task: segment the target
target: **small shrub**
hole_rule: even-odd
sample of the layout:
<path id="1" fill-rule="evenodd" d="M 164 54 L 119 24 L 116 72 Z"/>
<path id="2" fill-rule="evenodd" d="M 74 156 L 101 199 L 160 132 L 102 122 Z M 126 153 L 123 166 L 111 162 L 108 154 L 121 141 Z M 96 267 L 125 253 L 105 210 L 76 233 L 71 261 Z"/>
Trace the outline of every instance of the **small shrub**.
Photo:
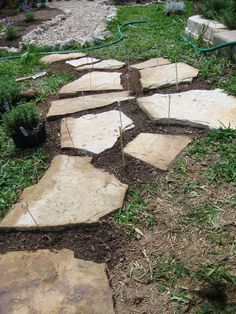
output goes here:
<path id="1" fill-rule="evenodd" d="M 5 36 L 7 40 L 13 40 L 18 38 L 19 36 L 17 31 L 14 25 L 9 25 L 6 27 Z"/>
<path id="2" fill-rule="evenodd" d="M 31 23 L 31 22 L 35 21 L 35 16 L 33 12 L 29 11 L 28 10 L 25 14 L 25 20 L 27 23 Z"/>
<path id="3" fill-rule="evenodd" d="M 10 136 L 15 135 L 20 133 L 21 128 L 25 129 L 27 133 L 32 134 L 37 131 L 43 120 L 41 111 L 33 104 L 31 103 L 26 103 L 28 104 L 23 104 L 16 107 L 11 110 L 3 115 L 2 124 L 4 130 L 6 134 L 6 135 Z"/>
<path id="4" fill-rule="evenodd" d="M 14 80 L 10 79 L 1 79 L 0 82 L 0 111 L 8 109 L 5 107 L 10 106 L 8 107 L 15 106 L 20 99 L 21 95 L 21 88 L 20 84 L 17 84 Z"/>
<path id="5" fill-rule="evenodd" d="M 183 1 L 169 1 L 165 4 L 164 11 L 165 15 L 169 15 L 175 13 L 179 14 L 184 12 L 185 8 L 185 5 Z"/>

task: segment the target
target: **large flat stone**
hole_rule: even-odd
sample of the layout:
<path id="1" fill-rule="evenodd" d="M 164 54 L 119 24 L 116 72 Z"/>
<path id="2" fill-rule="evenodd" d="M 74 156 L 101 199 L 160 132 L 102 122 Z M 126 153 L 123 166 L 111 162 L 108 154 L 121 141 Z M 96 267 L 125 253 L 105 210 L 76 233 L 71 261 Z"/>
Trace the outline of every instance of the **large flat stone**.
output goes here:
<path id="1" fill-rule="evenodd" d="M 45 56 L 42 58 L 41 59 L 42 62 L 49 64 L 59 61 L 69 60 L 70 59 L 74 59 L 84 57 L 87 55 L 84 53 L 69 53 L 67 54 L 53 54 Z"/>
<path id="2" fill-rule="evenodd" d="M 147 68 L 159 66 L 164 65 L 172 63 L 167 59 L 161 57 L 159 58 L 153 58 L 143 62 L 134 64 L 129 67 L 134 68 L 139 70 Z"/>
<path id="3" fill-rule="evenodd" d="M 167 170 L 169 166 L 180 152 L 191 142 L 191 138 L 184 136 L 166 135 L 146 133 L 141 133 L 124 148 L 124 152 L 128 155 L 141 160 L 149 164 L 162 170 Z"/>
<path id="4" fill-rule="evenodd" d="M 93 64 L 89 64 L 81 66 L 79 66 L 76 70 L 80 71 L 92 69 L 97 70 L 114 70 L 123 68 L 125 65 L 125 63 L 117 60 L 110 59 L 108 60 L 104 60 L 100 62 Z"/>
<path id="5" fill-rule="evenodd" d="M 0 289 L 1 300 L 0 305 L 0 313 L 6 314 L 57 313 L 74 314 L 78 313 L 89 314 L 114 314 L 111 288 L 110 288 L 106 273 L 105 264 L 99 264 L 74 258 L 74 253 L 66 249 L 59 251 L 40 250 L 35 252 L 30 252 L 18 251 L 0 255 L 0 274 L 1 278 Z"/>
<path id="6" fill-rule="evenodd" d="M 114 145 L 119 137 L 119 126 L 121 126 L 120 118 L 120 114 L 118 110 L 112 110 L 107 112 L 96 114 L 88 114 L 76 119 L 72 118 L 66 118 L 62 120 L 61 125 L 61 148 L 74 148 L 93 153 L 98 154 L 114 146 Z M 123 128 L 126 130 L 130 129 L 134 127 L 133 121 L 126 116 L 126 115 L 121 112 L 121 116 Z"/>
<path id="7" fill-rule="evenodd" d="M 66 61 L 66 64 L 68 64 L 74 67 L 77 67 L 82 66 L 88 64 L 92 64 L 97 62 L 101 60 L 91 57 L 86 57 L 84 58 L 83 58 L 71 60 Z"/>
<path id="8" fill-rule="evenodd" d="M 62 87 L 59 92 L 59 95 L 74 95 L 79 92 L 86 91 L 108 91 L 123 90 L 120 77 L 121 73 L 115 72 L 92 72 L 84 75 L 80 78 Z"/>
<path id="9" fill-rule="evenodd" d="M 137 100 L 140 107 L 149 117 L 154 123 L 161 124 L 168 124 L 166 123 L 204 128 L 208 127 L 211 128 L 217 128 L 222 127 L 222 124 L 228 127 L 229 125 L 234 129 L 236 126 L 236 97 L 227 95 L 222 91 L 218 89 L 214 90 L 193 90 L 181 93 L 171 94 L 170 119 L 168 119 L 168 114 L 169 100 L 168 95 L 157 94 L 147 97 L 142 97 Z"/>
<path id="10" fill-rule="evenodd" d="M 91 166 L 91 157 L 79 157 L 63 155 L 58 155 L 53 160 L 49 168 L 37 184 L 25 189 L 21 195 L 19 202 L 13 206 L 11 210 L 3 220 L 0 225 L 0 229 L 5 229 L 14 228 L 18 229 L 59 227 L 68 225 L 79 224 L 88 224 L 97 222 L 104 216 L 121 207 L 122 207 L 124 197 L 127 189 L 127 185 L 123 184 L 112 175 L 102 170 Z"/>
<path id="11" fill-rule="evenodd" d="M 140 71 L 141 77 L 140 81 L 144 90 L 156 89 L 157 88 L 174 85 L 176 84 L 176 65 L 174 64 L 169 64 L 165 65 L 148 68 L 141 70 Z M 194 77 L 197 77 L 199 70 L 196 69 L 184 63 L 177 63 L 178 79 L 178 83 L 185 82 L 191 82 Z"/>
<path id="12" fill-rule="evenodd" d="M 109 93 L 93 95 L 84 96 L 64 99 L 53 101 L 49 104 L 51 104 L 47 117 L 49 118 L 61 116 L 78 112 L 106 106 L 111 105 L 118 102 L 122 103 L 128 100 L 132 100 L 136 97 L 130 97 L 128 91 L 123 91 L 121 92 Z"/>

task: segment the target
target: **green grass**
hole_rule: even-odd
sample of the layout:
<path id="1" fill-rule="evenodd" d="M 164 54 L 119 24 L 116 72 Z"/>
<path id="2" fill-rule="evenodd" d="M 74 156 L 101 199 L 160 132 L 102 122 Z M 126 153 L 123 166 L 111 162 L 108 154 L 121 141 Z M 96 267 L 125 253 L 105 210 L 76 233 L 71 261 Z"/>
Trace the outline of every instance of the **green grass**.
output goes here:
<path id="1" fill-rule="evenodd" d="M 107 42 L 113 39 L 117 38 L 117 23 L 121 24 L 128 21 L 143 20 L 150 21 L 147 23 L 127 26 L 124 30 L 127 39 L 119 44 L 94 51 L 94 56 L 105 58 L 116 58 L 122 60 L 136 61 L 154 57 L 164 57 L 169 58 L 172 62 L 179 61 L 185 62 L 199 69 L 201 77 L 210 81 L 217 86 L 224 89 L 231 94 L 236 95 L 236 68 L 230 62 L 228 58 L 223 56 L 217 51 L 213 53 L 203 54 L 193 49 L 190 45 L 183 41 L 182 37 L 187 21 L 188 17 L 194 13 L 191 2 L 186 2 L 186 14 L 180 15 L 163 16 L 163 4 L 155 4 L 148 6 L 123 6 L 118 8 L 118 14 L 117 19 L 113 21 L 109 24 L 109 28 L 113 35 Z"/>

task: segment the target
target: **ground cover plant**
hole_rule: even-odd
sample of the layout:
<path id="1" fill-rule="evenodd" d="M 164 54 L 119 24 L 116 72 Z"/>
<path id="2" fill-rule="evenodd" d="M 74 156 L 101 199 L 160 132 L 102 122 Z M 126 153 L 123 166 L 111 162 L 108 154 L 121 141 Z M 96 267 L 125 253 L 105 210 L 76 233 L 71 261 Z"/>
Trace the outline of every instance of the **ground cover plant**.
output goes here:
<path id="1" fill-rule="evenodd" d="M 121 242 L 124 248 L 118 248 L 122 253 L 116 263 L 109 262 L 108 272 L 114 293 L 117 312 L 122 314 L 139 313 L 156 314 L 158 308 L 158 313 L 175 314 L 191 313 L 202 314 L 232 314 L 236 312 L 236 265 L 235 261 L 236 177 L 235 152 L 236 146 L 236 131 L 225 126 L 219 130 L 205 131 L 194 137 L 193 130 L 186 130 L 186 135 L 191 135 L 195 139 L 185 152 L 177 158 L 167 173 L 157 171 L 155 180 L 150 180 L 142 184 L 136 183 L 131 186 L 123 208 L 114 214 L 112 218 L 118 228 L 120 234 L 124 234 L 126 241 Z M 104 58 L 115 58 L 129 62 L 134 62 L 157 56 L 169 58 L 173 62 L 183 61 L 200 69 L 200 81 L 206 83 L 212 87 L 221 87 L 231 94 L 236 96 L 236 71 L 230 60 L 217 52 L 210 54 L 201 54 L 181 39 L 188 16 L 195 12 L 189 0 L 184 15 L 164 16 L 162 4 L 154 4 L 147 6 L 126 6 L 118 8 L 117 20 L 110 23 L 109 27 L 113 35 L 108 41 L 116 38 L 117 24 L 135 20 L 146 20 L 150 22 L 126 27 L 126 40 L 116 45 L 91 52 L 94 56 Z M 52 157 L 44 147 L 53 146 L 58 139 L 58 135 L 51 132 L 46 144 L 38 149 L 18 150 L 3 130 L 2 119 L 0 125 L 0 218 L 4 217 L 13 204 L 17 201 L 22 190 L 38 181 L 48 166 Z M 20 58 L 0 62 L 0 74 L 1 82 L 7 82 L 11 91 L 4 97 L 9 103 L 16 97 L 12 86 L 16 86 L 17 99 L 20 92 L 31 87 L 37 91 L 37 95 L 32 101 L 33 105 L 43 105 L 48 96 L 54 94 L 61 86 L 74 79 L 75 75 L 71 72 L 58 71 L 40 62 L 40 57 L 37 53 L 49 48 L 29 47 L 29 52 Z M 30 248 L 45 248 L 45 242 L 49 248 L 56 243 L 57 248 L 68 247 L 73 240 L 69 230 L 66 246 L 59 234 L 39 235 L 40 245 L 33 244 Z M 104 244 L 104 239 L 98 237 L 99 229 L 93 238 L 104 245 L 100 251 L 115 255 L 114 242 L 118 247 L 120 242 L 113 236 L 116 230 L 114 225 L 112 230 L 108 230 L 110 242 Z M 42 70 L 47 71 L 47 76 L 35 80 L 31 80 L 15 84 L 15 78 L 29 75 Z M 79 242 L 76 237 L 74 250 L 88 237 L 86 233 Z M 27 102 L 21 96 L 19 101 L 12 101 L 13 106 Z M 25 249 L 26 235 L 20 243 L 19 249 Z M 82 257 L 89 259 L 85 245 Z M 100 256 L 94 260 L 100 262 L 108 262 Z M 160 131 L 168 133 L 168 126 Z M 0 51 L 1 56 L 11 55 Z M 20 236 L 15 235 L 19 242 Z"/>

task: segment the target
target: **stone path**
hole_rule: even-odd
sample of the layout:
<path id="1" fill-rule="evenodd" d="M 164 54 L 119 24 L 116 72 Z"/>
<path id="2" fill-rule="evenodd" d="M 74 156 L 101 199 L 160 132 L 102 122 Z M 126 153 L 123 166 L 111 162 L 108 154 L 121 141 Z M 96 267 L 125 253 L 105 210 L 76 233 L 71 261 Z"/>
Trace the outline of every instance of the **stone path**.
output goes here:
<path id="1" fill-rule="evenodd" d="M 39 312 L 62 313 L 114 314 L 111 290 L 105 272 L 105 265 L 76 259 L 71 251 L 62 250 L 58 252 L 38 251 L 33 253 L 23 252 L 15 252 L 0 256 L 0 272 L 1 278 L 0 291 L 1 297 L 0 312 L 13 313 Z M 113 175 L 92 165 L 92 157 L 59 155 L 54 158 L 45 174 L 36 185 L 26 188 L 21 195 L 20 200 L 13 207 L 0 224 L 0 229 L 18 229 L 23 230 L 62 227 L 70 225 L 96 223 L 105 216 L 122 207 L 128 186 L 120 181 Z M 124 64 L 116 60 L 99 60 L 80 54 L 70 54 L 68 55 L 51 55 L 42 58 L 43 62 L 50 63 L 62 61 L 75 67 L 74 71 L 84 71 L 92 69 L 90 73 L 85 74 L 60 89 L 58 96 L 68 97 L 51 102 L 47 118 L 61 118 L 61 147 L 73 149 L 78 155 L 80 151 L 95 156 L 114 146 L 120 136 L 120 130 L 125 133 L 136 127 L 131 118 L 122 112 L 122 103 L 136 99 L 129 95 L 129 91 L 125 91 L 120 78 Z M 154 124 L 178 124 L 199 127 L 219 128 L 222 123 L 227 126 L 236 127 L 236 97 L 229 96 L 219 90 L 191 90 L 187 92 L 171 94 L 157 94 L 137 98 L 137 111 L 139 106 Z M 188 136 L 147 133 L 142 132 L 126 144 L 124 150 L 125 154 L 162 170 L 167 170 L 178 155 L 192 141 Z M 140 72 L 140 80 L 144 91 L 183 82 L 191 82 L 198 74 L 198 70 L 184 63 L 171 64 L 169 60 L 163 58 L 152 59 L 130 66 Z M 120 104 L 115 111 L 105 107 L 115 103 Z M 93 109 L 104 108 L 102 113 L 93 112 Z M 80 113 L 80 117 L 64 117 L 76 113 Z M 81 93 L 79 97 L 74 97 L 77 93 Z M 91 94 L 83 95 L 86 91 Z M 89 115 L 86 110 L 91 110 Z"/>
<path id="2" fill-rule="evenodd" d="M 64 313 L 69 314 L 76 313 L 91 314 L 95 313 L 102 314 L 115 314 L 113 307 L 112 292 L 107 277 L 105 264 L 98 264 L 93 262 L 76 259 L 73 252 L 69 250 L 64 249 L 58 252 L 51 252 L 47 250 L 41 250 L 34 252 L 10 252 L 6 254 L 0 255 L 0 274 L 1 278 L 0 289 L 1 298 L 0 307 L 0 313 L 4 314 L 15 313 Z"/>

